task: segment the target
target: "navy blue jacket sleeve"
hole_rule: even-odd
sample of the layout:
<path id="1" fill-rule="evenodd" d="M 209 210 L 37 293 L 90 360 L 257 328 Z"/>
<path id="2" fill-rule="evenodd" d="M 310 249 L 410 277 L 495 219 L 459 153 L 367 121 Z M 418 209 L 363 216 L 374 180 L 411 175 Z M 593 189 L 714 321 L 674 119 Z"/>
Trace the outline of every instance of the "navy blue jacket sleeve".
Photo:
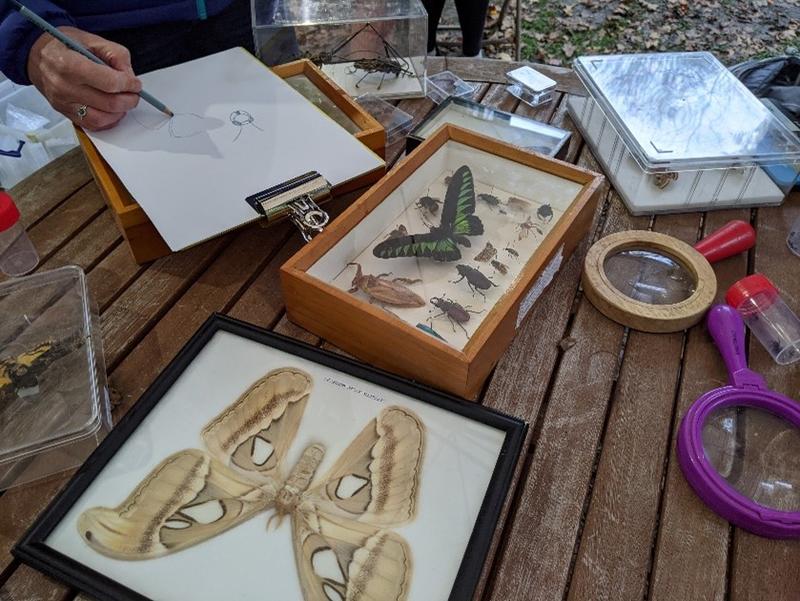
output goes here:
<path id="1" fill-rule="evenodd" d="M 31 84 L 27 72 L 27 61 L 32 46 L 42 33 L 40 29 L 31 23 L 11 7 L 10 3 L 0 0 L 0 70 L 10 79 L 19 84 Z M 55 4 L 46 0 L 25 0 L 25 5 L 54 26 L 74 25 L 74 21 L 66 11 Z"/>

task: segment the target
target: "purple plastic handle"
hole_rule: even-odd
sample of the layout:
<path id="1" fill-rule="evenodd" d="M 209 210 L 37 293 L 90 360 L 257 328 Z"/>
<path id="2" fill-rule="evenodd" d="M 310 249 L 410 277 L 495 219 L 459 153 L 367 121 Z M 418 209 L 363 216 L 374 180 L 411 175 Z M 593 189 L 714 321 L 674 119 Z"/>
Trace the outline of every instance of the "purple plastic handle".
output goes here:
<path id="1" fill-rule="evenodd" d="M 729 373 L 730 385 L 710 391 L 699 398 L 689 409 L 682 421 L 677 437 L 677 458 L 687 480 L 698 496 L 715 512 L 737 526 L 759 535 L 771 538 L 800 538 L 800 511 L 779 511 L 759 504 L 735 490 L 716 470 L 706 456 L 702 437 L 703 427 L 709 417 L 716 411 L 726 407 L 745 406 L 767 411 L 800 428 L 800 405 L 789 398 L 767 389 L 764 379 L 747 367 L 744 345 L 744 324 L 738 312 L 726 305 L 717 305 L 710 310 L 707 321 L 709 331 L 719 349 Z"/>

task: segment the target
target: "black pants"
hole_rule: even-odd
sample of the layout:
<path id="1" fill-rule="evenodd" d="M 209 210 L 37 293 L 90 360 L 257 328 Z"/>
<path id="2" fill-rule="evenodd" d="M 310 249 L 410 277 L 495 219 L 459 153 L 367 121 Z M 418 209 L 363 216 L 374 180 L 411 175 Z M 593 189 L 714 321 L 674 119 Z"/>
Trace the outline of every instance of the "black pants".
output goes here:
<path id="1" fill-rule="evenodd" d="M 253 51 L 253 41 L 249 0 L 235 0 L 230 6 L 218 15 L 206 19 L 187 22 L 166 23 L 136 28 L 101 32 L 97 34 L 127 47 L 131 53 L 134 72 L 138 74 L 184 62 L 238 46 Z"/>
<path id="2" fill-rule="evenodd" d="M 462 48 L 464 56 L 476 56 L 481 50 L 483 33 L 488 9 L 489 0 L 454 0 L 462 33 Z M 435 50 L 437 29 L 446 0 L 421 0 L 428 14 L 428 52 Z"/>

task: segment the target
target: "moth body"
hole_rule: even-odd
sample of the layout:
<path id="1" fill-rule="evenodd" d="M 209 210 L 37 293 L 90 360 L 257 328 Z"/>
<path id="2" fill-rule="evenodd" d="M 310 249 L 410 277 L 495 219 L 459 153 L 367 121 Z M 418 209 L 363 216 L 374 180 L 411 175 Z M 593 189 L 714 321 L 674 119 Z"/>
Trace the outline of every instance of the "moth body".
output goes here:
<path id="1" fill-rule="evenodd" d="M 305 449 L 300 459 L 279 491 L 275 501 L 276 515 L 285 515 L 293 512 L 299 503 L 303 494 L 308 488 L 325 454 L 325 448 L 319 444 L 313 444 Z"/>

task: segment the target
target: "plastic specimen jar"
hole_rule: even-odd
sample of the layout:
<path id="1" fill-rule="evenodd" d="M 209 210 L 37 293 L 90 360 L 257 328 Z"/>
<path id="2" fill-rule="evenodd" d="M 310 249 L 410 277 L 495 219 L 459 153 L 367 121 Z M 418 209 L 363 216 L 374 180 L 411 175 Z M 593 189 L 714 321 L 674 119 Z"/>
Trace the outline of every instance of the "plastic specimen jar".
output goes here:
<path id="1" fill-rule="evenodd" d="M 30 272 L 38 265 L 39 259 L 37 251 L 31 242 L 20 220 L 20 213 L 10 196 L 4 191 L 0 190 L 0 271 L 12 277 L 24 275 Z"/>
<path id="2" fill-rule="evenodd" d="M 789 248 L 795 255 L 800 256 L 800 216 L 795 221 L 793 225 L 790 229 L 789 234 L 787 238 L 787 243 Z"/>
<path id="3" fill-rule="evenodd" d="M 746 324 L 778 364 L 785 365 L 800 360 L 800 319 L 782 299 L 778 290 L 769 279 L 761 274 L 754 274 L 737 281 L 726 293 L 726 302 L 740 313 Z"/>

